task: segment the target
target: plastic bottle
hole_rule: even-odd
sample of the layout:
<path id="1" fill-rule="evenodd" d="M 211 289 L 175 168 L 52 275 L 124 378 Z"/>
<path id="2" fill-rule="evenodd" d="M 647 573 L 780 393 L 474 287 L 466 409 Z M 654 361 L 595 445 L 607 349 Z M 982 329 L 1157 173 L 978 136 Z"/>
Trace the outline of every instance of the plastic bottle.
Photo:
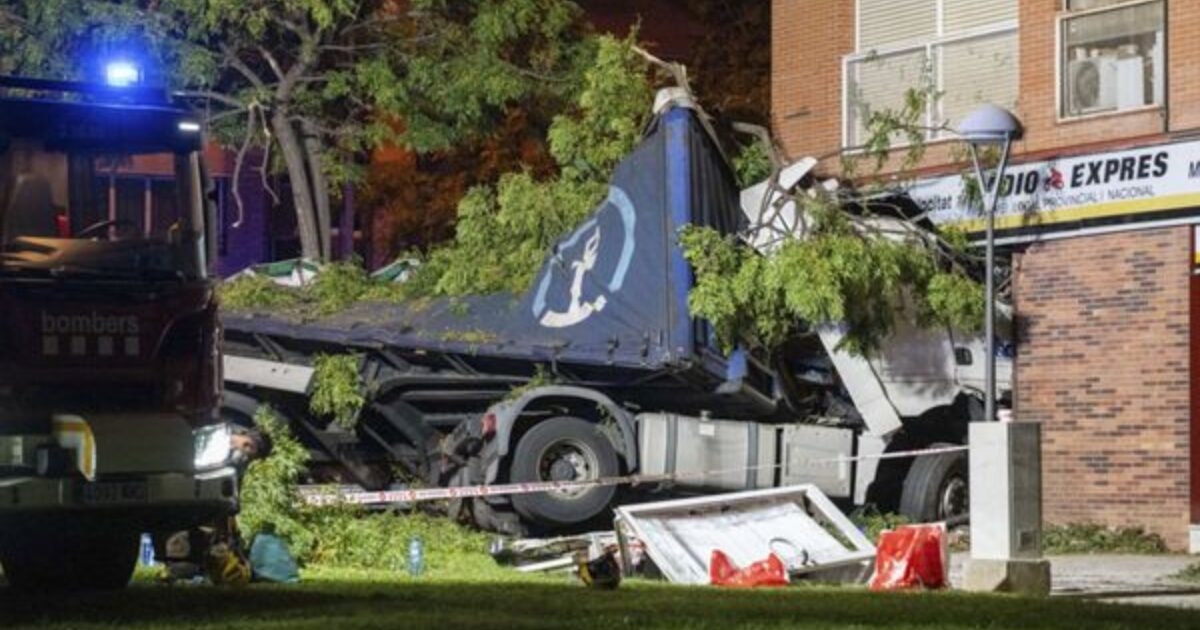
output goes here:
<path id="1" fill-rule="evenodd" d="M 152 538 L 149 533 L 142 533 L 140 542 L 139 565 L 147 567 L 151 567 L 157 565 Z"/>
<path id="2" fill-rule="evenodd" d="M 423 540 L 418 536 L 414 536 L 410 538 L 408 549 L 408 571 L 410 576 L 417 577 L 422 574 L 424 567 L 424 559 Z"/>

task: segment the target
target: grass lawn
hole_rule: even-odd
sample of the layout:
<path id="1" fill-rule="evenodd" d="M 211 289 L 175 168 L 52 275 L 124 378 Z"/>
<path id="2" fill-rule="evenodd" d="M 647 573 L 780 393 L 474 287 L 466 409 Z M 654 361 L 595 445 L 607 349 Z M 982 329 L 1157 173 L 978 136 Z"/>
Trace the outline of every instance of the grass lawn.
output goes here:
<path id="1" fill-rule="evenodd" d="M 326 569 L 308 570 L 301 585 L 255 585 L 239 589 L 163 585 L 141 579 L 126 591 L 65 596 L 20 594 L 0 588 L 0 627 L 144 629 L 221 628 L 267 629 L 426 628 L 710 628 L 1065 628 L 1200 628 L 1200 614 L 1168 609 L 1111 605 L 1078 600 L 1031 600 L 1005 596 L 946 593 L 874 594 L 859 588 L 803 587 L 776 590 L 734 591 L 629 581 L 613 592 L 590 591 L 568 578 L 531 576 L 473 562 L 468 566 L 434 566 L 429 575 L 415 580 L 392 573 Z"/>

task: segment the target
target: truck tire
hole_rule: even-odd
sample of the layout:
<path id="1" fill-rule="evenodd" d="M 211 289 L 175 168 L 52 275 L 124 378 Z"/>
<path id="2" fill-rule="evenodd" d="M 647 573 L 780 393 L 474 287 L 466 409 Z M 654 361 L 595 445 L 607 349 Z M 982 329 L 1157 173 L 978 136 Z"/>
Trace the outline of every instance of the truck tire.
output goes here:
<path id="1" fill-rule="evenodd" d="M 6 534 L 0 545 L 0 563 L 10 586 L 25 591 L 64 590 L 111 590 L 125 587 L 132 577 L 139 551 L 139 533 L 131 531 L 114 531 L 82 532 L 72 527 L 64 531 L 55 529 L 50 530 L 61 533 L 50 534 L 26 530 L 20 533 Z"/>
<path id="2" fill-rule="evenodd" d="M 536 425 L 522 436 L 513 455 L 509 478 L 514 482 L 597 479 L 619 474 L 619 461 L 615 449 L 596 424 L 575 417 L 563 416 L 544 421 Z M 531 524 L 546 527 L 563 527 L 586 523 L 606 510 L 615 498 L 616 486 L 596 486 L 578 490 L 513 495 L 514 509 Z"/>
<path id="3" fill-rule="evenodd" d="M 965 451 L 924 455 L 916 457 L 904 481 L 899 512 L 913 522 L 924 523 L 963 519 L 969 512 L 968 476 L 967 455 Z M 952 447 L 952 444 L 938 443 L 929 446 L 933 448 Z"/>

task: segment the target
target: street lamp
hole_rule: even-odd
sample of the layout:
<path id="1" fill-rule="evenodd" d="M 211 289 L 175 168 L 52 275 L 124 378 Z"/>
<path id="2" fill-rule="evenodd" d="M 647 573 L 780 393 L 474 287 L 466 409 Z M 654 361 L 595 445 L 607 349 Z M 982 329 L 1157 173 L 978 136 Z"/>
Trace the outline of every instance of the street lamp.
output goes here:
<path id="1" fill-rule="evenodd" d="M 984 105 L 967 116 L 959 126 L 958 133 L 968 144 L 987 213 L 986 228 L 986 318 L 985 422 L 971 423 L 968 435 L 970 450 L 968 470 L 971 500 L 971 556 L 963 568 L 963 587 L 973 591 L 1009 591 L 1042 596 L 1048 595 L 1051 583 L 1050 562 L 1041 557 L 1041 476 L 1040 424 L 1031 422 L 995 423 L 995 296 L 994 225 L 996 208 L 1013 141 L 1022 137 L 1022 126 L 1012 113 L 994 105 Z M 980 146 L 1001 146 L 1001 157 L 990 185 L 979 158 Z"/>
<path id="2" fill-rule="evenodd" d="M 1021 124 L 1011 112 L 992 104 L 985 104 L 972 112 L 963 120 L 958 129 L 958 134 L 968 145 L 985 206 L 986 218 L 985 350 L 987 355 L 985 366 L 985 421 L 996 420 L 995 365 L 995 334 L 994 227 L 995 213 L 1004 174 L 1009 159 L 1012 142 L 1021 138 L 1023 132 Z M 1001 156 L 990 186 L 979 158 L 981 147 L 1001 146 Z"/>

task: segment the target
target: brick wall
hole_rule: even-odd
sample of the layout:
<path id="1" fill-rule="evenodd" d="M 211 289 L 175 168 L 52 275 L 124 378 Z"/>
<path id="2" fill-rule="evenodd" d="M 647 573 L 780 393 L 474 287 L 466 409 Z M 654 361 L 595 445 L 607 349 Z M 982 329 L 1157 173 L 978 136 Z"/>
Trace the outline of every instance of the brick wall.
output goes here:
<path id="1" fill-rule="evenodd" d="M 1015 414 L 1019 420 L 1043 422 L 1043 483 L 1045 519 L 1049 522 L 1096 522 L 1117 525 L 1143 525 L 1165 537 L 1173 548 L 1186 549 L 1189 514 L 1189 228 L 1181 227 L 1049 241 L 1033 245 L 1016 257 L 1015 286 L 1020 334 L 1016 370 Z"/>
<path id="2" fill-rule="evenodd" d="M 841 145 L 842 71 L 842 57 L 854 51 L 855 39 L 854 2 L 850 0 L 772 0 L 772 55 L 771 114 L 773 131 L 780 140 L 788 157 L 794 159 L 810 155 L 822 155 L 839 149 Z"/>

